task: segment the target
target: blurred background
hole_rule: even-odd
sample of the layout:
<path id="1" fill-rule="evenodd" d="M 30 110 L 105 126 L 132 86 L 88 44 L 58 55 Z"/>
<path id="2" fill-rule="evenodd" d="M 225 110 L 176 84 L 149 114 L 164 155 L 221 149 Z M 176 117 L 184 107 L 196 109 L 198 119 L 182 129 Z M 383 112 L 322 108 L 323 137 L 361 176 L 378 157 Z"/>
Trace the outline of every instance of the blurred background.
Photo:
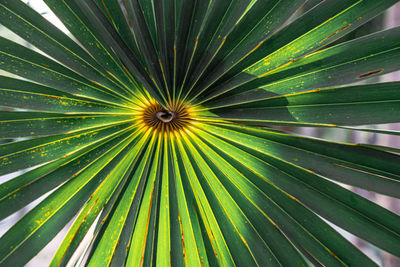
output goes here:
<path id="1" fill-rule="evenodd" d="M 312 128 L 297 128 L 285 127 L 280 129 L 299 135 L 310 136 L 340 142 L 355 143 L 359 143 L 392 147 L 400 149 L 400 136 L 395 136 L 346 130 L 342 129 Z M 400 2 L 368 23 L 339 40 L 332 45 L 374 32 L 394 27 L 400 25 Z M 386 267 L 400 267 L 400 259 L 390 255 L 375 247 L 340 229 L 338 229 L 341 233 L 373 259 L 378 265 Z M 41 252 L 26 265 L 30 267 L 45 266 L 49 264 L 58 246 L 61 242 L 70 224 L 68 224 Z M 400 215 L 400 200 L 381 195 L 368 191 L 345 185 L 341 185 L 363 196 Z M 17 1 L 22 1 L 28 4 L 50 21 L 69 35 L 67 30 L 58 19 L 47 7 L 42 0 L 14 0 Z M 0 237 L 18 220 L 45 197 L 44 196 L 27 207 L 24 208 L 0 222 Z M 38 51 L 33 47 L 11 32 L 0 24 L 0 35 Z M 369 82 L 375 82 L 400 81 L 400 71 L 375 78 L 370 79 Z M 396 124 L 374 125 L 362 127 L 364 128 L 383 129 L 387 130 L 400 131 L 400 123 Z M 292 20 L 302 14 L 322 0 L 309 0 L 300 11 L 293 15 Z M 21 173 L 15 173 L 8 175 L 0 176 L 0 183 L 3 183 Z M 14 76 L 11 74 L 0 70 L 0 75 Z M 18 140 L 0 140 L 0 142 L 13 141 Z"/>

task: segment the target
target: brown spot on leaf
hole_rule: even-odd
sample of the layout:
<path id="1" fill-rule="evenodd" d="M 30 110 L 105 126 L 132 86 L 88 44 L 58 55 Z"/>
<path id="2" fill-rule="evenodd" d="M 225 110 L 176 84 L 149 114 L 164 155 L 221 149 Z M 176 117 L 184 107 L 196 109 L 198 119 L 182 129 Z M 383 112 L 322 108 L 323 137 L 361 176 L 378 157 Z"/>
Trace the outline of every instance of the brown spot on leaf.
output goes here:
<path id="1" fill-rule="evenodd" d="M 108 74 L 112 77 L 117 80 L 117 79 L 111 72 L 107 71 Z"/>
<path id="2" fill-rule="evenodd" d="M 290 198 L 298 202 L 300 202 L 298 199 L 293 196 L 289 194 L 287 194 Z"/>
<path id="3" fill-rule="evenodd" d="M 103 86 L 101 84 L 95 81 L 93 81 L 91 82 L 99 86 Z"/>
<path id="4" fill-rule="evenodd" d="M 334 36 L 344 30 L 351 26 L 351 24 L 347 24 L 347 25 L 343 27 L 327 37 L 323 40 L 322 39 L 321 43 L 330 38 Z"/>
<path id="5" fill-rule="evenodd" d="M 186 251 L 185 240 L 183 231 L 183 227 L 181 219 L 181 217 L 182 216 L 178 215 L 179 225 L 180 223 L 181 235 L 181 240 L 183 248 L 183 258 L 186 258 Z"/>
<path id="6" fill-rule="evenodd" d="M 242 58 L 244 58 L 251 54 L 252 53 L 257 49 L 263 44 L 263 41 L 260 42 L 252 49 Z"/>
<path id="7" fill-rule="evenodd" d="M 63 98 L 62 97 L 50 95 L 45 95 L 45 97 L 59 99 Z"/>
<path id="8" fill-rule="evenodd" d="M 314 89 L 303 92 L 301 93 L 305 94 L 319 92 L 322 90 L 319 88 L 316 89 Z M 293 93 L 296 94 L 301 94 L 299 93 Z"/>
<path id="9" fill-rule="evenodd" d="M 331 255 L 335 258 L 340 261 L 340 258 L 336 255 L 330 250 L 328 250 Z"/>
<path id="10" fill-rule="evenodd" d="M 380 73 L 384 70 L 382 69 L 378 69 L 380 70 L 373 71 L 367 72 L 369 73 L 362 74 L 356 77 L 359 79 L 366 78 L 373 75 Z"/>
<path id="11" fill-rule="evenodd" d="M 105 3 L 104 4 L 104 0 L 101 0 L 103 6 L 107 14 L 107 15 L 111 21 L 112 23 L 114 21 L 110 13 L 110 12 L 107 7 Z"/>

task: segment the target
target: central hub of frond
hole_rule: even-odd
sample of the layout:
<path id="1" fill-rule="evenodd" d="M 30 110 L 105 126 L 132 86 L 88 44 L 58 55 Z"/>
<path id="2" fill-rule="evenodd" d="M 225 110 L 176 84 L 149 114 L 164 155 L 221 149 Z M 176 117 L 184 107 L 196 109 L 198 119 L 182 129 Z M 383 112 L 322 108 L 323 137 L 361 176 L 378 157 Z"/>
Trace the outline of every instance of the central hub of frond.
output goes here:
<path id="1" fill-rule="evenodd" d="M 177 131 L 182 129 L 186 127 L 190 122 L 191 116 L 188 107 L 183 104 L 178 103 L 178 104 L 168 106 L 167 108 L 162 107 L 158 102 L 152 102 L 144 107 L 141 115 L 143 123 L 149 127 L 155 128 L 160 131 Z"/>
<path id="2" fill-rule="evenodd" d="M 176 113 L 168 110 L 164 110 L 157 112 L 156 115 L 159 120 L 165 123 L 168 123 L 174 120 L 176 117 L 177 116 Z"/>

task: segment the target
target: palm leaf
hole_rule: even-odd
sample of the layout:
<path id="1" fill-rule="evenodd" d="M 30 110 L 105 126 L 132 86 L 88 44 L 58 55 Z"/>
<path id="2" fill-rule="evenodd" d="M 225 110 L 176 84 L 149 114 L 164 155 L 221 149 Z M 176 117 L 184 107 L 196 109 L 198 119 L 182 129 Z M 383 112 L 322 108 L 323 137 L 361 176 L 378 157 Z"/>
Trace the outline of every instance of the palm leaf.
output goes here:
<path id="1" fill-rule="evenodd" d="M 51 266 L 81 265 L 96 266 L 315 266 L 377 265 L 337 231 L 333 224 L 400 258 L 400 216 L 343 187 L 338 182 L 400 199 L 400 158 L 397 148 L 336 142 L 299 136 L 276 130 L 275 125 L 324 127 L 395 135 L 399 132 L 355 127 L 362 125 L 400 122 L 400 82 L 352 84 L 400 69 L 400 28 L 394 28 L 337 44 L 327 46 L 375 17 L 398 1 L 350 0 L 321 0 L 304 14 L 296 18 L 291 17 L 307 1 L 265 0 L 153 1 L 43 0 L 68 30 L 67 35 L 22 1 L 2 0 L 0 4 L 0 23 L 32 45 L 27 47 L 0 36 L 0 68 L 16 77 L 0 76 L 0 138 L 6 142 L 0 145 L 0 175 L 14 174 L 12 179 L 0 184 L 0 220 L 4 219 L 40 198 L 38 203 L 0 238 L 0 266 L 24 265 L 45 247 L 68 223 L 72 223 L 51 262 Z"/>

